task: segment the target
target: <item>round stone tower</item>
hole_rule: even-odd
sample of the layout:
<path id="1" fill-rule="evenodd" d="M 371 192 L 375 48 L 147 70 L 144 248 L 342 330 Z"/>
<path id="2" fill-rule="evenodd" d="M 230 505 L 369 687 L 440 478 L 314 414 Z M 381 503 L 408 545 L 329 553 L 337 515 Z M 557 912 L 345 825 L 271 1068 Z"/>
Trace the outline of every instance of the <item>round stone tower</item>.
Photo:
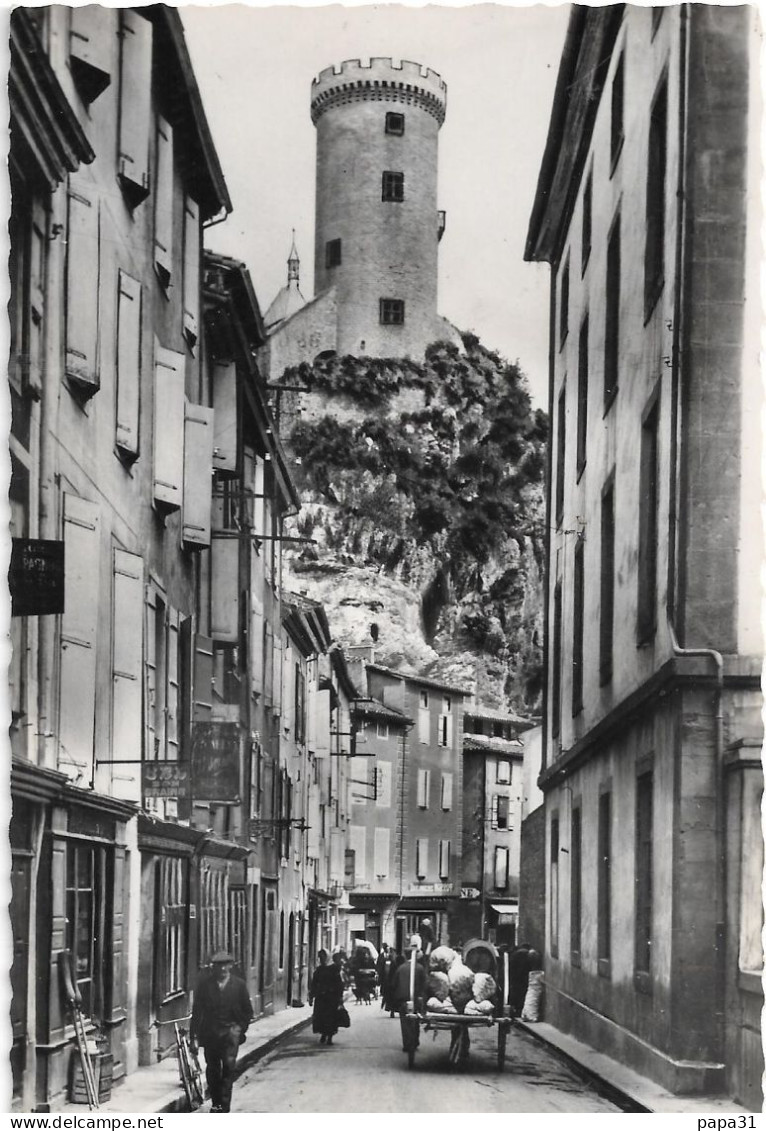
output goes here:
<path id="1" fill-rule="evenodd" d="M 447 323 L 437 315 L 437 251 L 445 216 L 437 211 L 437 166 L 438 132 L 446 114 L 446 85 L 436 72 L 408 60 L 396 65 L 390 58 L 372 58 L 368 66 L 355 59 L 323 70 L 312 84 L 311 113 L 317 132 L 315 260 L 315 292 L 317 296 L 334 288 L 337 305 L 337 352 L 373 356 L 421 356 L 429 342 L 447 336 Z"/>

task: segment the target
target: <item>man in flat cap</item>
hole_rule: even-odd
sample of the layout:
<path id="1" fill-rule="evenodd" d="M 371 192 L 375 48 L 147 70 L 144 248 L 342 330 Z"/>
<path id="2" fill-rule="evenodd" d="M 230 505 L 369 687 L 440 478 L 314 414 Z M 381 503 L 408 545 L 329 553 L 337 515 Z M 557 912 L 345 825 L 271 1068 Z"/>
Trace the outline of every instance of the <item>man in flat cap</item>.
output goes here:
<path id="1" fill-rule="evenodd" d="M 234 961 L 230 954 L 222 951 L 214 954 L 211 959 L 212 974 L 208 973 L 199 983 L 195 992 L 190 1028 L 191 1043 L 193 1048 L 200 1044 L 205 1050 L 206 1074 L 212 1105 L 211 1112 L 229 1112 L 237 1053 L 252 1019 L 252 1006 L 244 980 L 231 973 Z"/>

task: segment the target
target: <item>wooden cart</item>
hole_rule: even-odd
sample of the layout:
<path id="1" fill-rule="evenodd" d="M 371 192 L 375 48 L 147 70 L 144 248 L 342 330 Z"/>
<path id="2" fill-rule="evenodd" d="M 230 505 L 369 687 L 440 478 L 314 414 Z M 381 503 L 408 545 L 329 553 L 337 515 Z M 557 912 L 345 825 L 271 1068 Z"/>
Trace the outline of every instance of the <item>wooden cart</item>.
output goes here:
<path id="1" fill-rule="evenodd" d="M 507 1037 L 514 1020 L 510 1015 L 497 1017 L 434 1013 L 418 1014 L 413 1012 L 407 1014 L 404 1019 L 403 1032 L 410 1070 L 414 1067 L 416 1049 L 419 1043 L 421 1025 L 424 1032 L 445 1030 L 451 1032 L 451 1040 L 449 1052 L 449 1061 L 452 1066 L 464 1065 L 469 1056 L 469 1029 L 497 1027 L 497 1066 L 501 1071 L 505 1062 Z"/>

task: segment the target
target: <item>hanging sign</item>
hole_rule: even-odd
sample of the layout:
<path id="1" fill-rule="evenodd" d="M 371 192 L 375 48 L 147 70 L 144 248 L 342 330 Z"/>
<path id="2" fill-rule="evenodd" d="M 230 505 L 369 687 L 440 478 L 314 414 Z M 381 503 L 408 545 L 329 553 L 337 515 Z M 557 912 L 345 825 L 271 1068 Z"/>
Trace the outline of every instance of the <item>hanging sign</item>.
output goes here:
<path id="1" fill-rule="evenodd" d="M 186 799 L 190 798 L 190 767 L 188 763 L 181 763 L 173 761 L 151 761 L 142 763 L 141 771 L 142 781 L 142 794 L 144 798 L 165 798 Z"/>
<path id="2" fill-rule="evenodd" d="M 197 721 L 192 724 L 192 793 L 194 800 L 234 805 L 240 803 L 240 725 L 236 722 L 214 720 L 210 721 Z"/>
<path id="3" fill-rule="evenodd" d="M 13 616 L 28 616 L 64 613 L 65 572 L 64 567 L 64 541 L 13 538 L 9 571 L 9 584 L 11 595 L 11 612 Z"/>

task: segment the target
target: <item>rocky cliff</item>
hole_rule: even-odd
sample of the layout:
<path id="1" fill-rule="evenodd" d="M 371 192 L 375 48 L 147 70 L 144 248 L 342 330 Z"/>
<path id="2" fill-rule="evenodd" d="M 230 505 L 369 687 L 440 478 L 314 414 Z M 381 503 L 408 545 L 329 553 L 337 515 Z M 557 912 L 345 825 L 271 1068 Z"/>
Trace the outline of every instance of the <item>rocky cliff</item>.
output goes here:
<path id="1" fill-rule="evenodd" d="M 430 346 L 422 365 L 407 359 L 330 358 L 287 370 L 278 384 L 303 389 L 280 394 L 279 427 L 294 462 L 303 505 L 289 532 L 315 540 L 284 551 L 286 586 L 323 602 L 336 640 L 343 645 L 372 645 L 377 662 L 475 688 L 484 702 L 526 712 L 540 709 L 544 516 L 543 479 L 548 417 L 531 406 L 523 374 L 466 333 L 463 352 L 443 341 Z"/>

